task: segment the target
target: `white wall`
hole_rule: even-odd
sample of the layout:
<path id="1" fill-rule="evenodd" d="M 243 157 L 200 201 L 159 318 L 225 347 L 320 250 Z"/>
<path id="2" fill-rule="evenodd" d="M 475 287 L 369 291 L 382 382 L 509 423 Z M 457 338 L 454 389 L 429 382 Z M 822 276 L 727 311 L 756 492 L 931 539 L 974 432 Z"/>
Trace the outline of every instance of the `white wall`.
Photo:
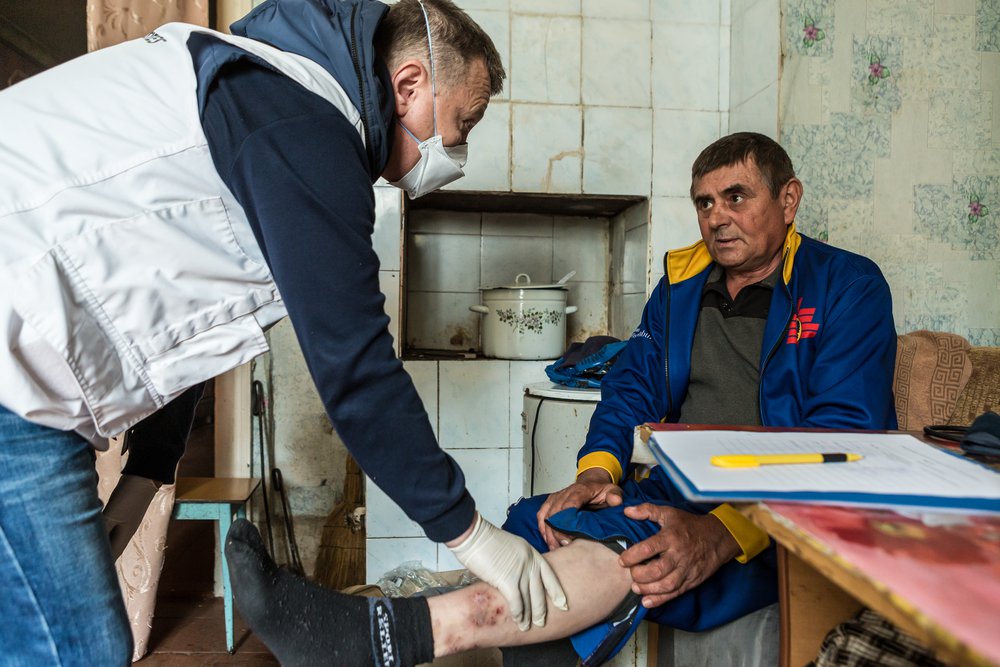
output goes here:
<path id="1" fill-rule="evenodd" d="M 689 201 L 690 166 L 700 150 L 729 130 L 730 0 L 469 0 L 458 3 L 493 36 L 510 77 L 503 94 L 492 102 L 482 123 L 472 132 L 467 177 L 448 187 L 454 190 L 516 191 L 573 194 L 623 194 L 649 197 L 649 213 L 643 206 L 611 222 L 610 234 L 620 234 L 620 256 L 613 257 L 610 288 L 623 290 L 624 300 L 616 329 L 632 330 L 646 296 L 660 276 L 664 251 L 699 239 L 693 207 Z M 476 361 L 408 361 L 405 365 L 415 381 L 444 447 L 460 462 L 481 511 L 494 522 L 502 522 L 507 504 L 519 496 L 522 455 L 521 413 L 523 384 L 544 380 L 544 362 Z M 451 569 L 457 565 L 446 550 L 432 543 L 370 483 L 368 487 L 368 580 L 375 581 L 386 570 L 406 560 L 420 560 L 429 568 Z M 399 195 L 379 187 L 380 212 L 375 241 L 385 269 L 399 271 Z M 466 240 L 438 239 L 441 260 L 483 270 L 482 262 L 466 261 L 464 253 L 482 252 L 484 237 L 479 229 Z M 487 224 L 485 218 L 474 214 L 464 221 L 453 220 L 466 228 Z M 573 267 L 569 257 L 548 274 L 555 279 Z"/>

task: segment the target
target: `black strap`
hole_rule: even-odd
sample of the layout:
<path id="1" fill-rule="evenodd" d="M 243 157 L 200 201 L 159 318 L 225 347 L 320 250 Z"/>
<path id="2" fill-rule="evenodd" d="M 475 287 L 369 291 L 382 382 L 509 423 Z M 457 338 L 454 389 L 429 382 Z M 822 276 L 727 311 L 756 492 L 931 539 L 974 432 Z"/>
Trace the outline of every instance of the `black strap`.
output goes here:
<path id="1" fill-rule="evenodd" d="M 941 425 L 929 425 L 924 427 L 923 432 L 929 437 L 953 442 L 960 443 L 968 429 L 963 426 Z"/>

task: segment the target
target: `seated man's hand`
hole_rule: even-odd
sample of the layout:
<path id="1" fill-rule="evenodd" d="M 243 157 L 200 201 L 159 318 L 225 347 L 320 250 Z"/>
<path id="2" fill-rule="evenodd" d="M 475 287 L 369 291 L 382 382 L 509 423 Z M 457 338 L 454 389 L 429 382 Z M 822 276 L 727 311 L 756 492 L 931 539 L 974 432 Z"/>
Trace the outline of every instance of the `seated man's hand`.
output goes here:
<path id="1" fill-rule="evenodd" d="M 622 489 L 611 481 L 611 476 L 605 469 L 593 468 L 585 471 L 579 475 L 576 482 L 560 491 L 550 494 L 541 507 L 537 515 L 539 532 L 551 550 L 568 543 L 571 538 L 553 529 L 546 523 L 546 519 L 567 508 L 581 508 L 585 506 L 596 509 L 617 506 L 622 503 Z"/>
<path id="2" fill-rule="evenodd" d="M 701 584 L 724 564 L 741 553 L 740 547 L 721 521 L 711 514 L 698 515 L 673 508 L 645 503 L 624 509 L 625 515 L 630 519 L 654 521 L 661 526 L 659 533 L 635 545 L 623 552 L 619 560 L 624 567 L 630 568 L 635 592 L 643 596 L 642 603 L 647 607 L 658 606 Z"/>

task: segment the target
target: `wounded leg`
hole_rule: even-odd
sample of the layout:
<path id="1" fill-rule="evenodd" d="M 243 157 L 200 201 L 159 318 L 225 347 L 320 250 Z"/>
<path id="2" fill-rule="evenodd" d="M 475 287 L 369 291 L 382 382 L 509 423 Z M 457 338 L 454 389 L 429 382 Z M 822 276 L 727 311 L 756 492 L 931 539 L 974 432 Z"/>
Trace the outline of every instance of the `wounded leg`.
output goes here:
<path id="1" fill-rule="evenodd" d="M 510 616 L 505 598 L 484 582 L 434 598 L 360 598 L 334 592 L 277 567 L 267 555 L 258 531 L 243 519 L 234 523 L 225 547 L 239 613 L 283 665 L 349 664 L 354 665 L 411 665 L 479 647 L 522 645 L 564 637 L 603 621 L 630 592 L 631 580 L 628 571 L 617 564 L 617 554 L 602 544 L 580 540 L 546 555 L 559 577 L 568 598 L 569 612 L 549 606 L 546 625 L 521 632 Z"/>
<path id="2" fill-rule="evenodd" d="M 434 650 L 437 657 L 482 647 L 515 646 L 538 643 L 566 637 L 602 622 L 617 608 L 629 593 L 632 582 L 628 570 L 618 566 L 616 553 L 603 544 L 584 540 L 577 540 L 568 545 L 544 555 L 557 574 L 567 596 L 569 610 L 564 612 L 549 603 L 546 625 L 542 627 L 531 626 L 528 631 L 520 631 L 508 612 L 506 601 L 498 591 L 484 583 L 478 583 L 455 592 L 428 599 L 434 634 Z"/>

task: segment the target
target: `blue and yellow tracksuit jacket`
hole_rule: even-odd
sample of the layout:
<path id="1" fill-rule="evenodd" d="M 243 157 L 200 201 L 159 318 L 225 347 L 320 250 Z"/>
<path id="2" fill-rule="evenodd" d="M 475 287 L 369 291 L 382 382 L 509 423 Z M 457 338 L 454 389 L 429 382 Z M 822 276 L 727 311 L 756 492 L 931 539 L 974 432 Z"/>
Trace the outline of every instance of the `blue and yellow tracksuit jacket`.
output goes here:
<path id="1" fill-rule="evenodd" d="M 858 429 L 893 429 L 897 425 L 891 388 L 896 350 L 896 339 L 889 287 L 877 266 L 868 259 L 799 234 L 792 224 L 786 236 L 782 276 L 773 292 L 760 355 L 760 419 L 764 426 Z M 595 467 L 606 469 L 617 483 L 629 472 L 634 426 L 647 422 L 677 422 L 689 382 L 692 345 L 701 306 L 703 288 L 713 265 L 704 241 L 685 248 L 671 251 L 665 256 L 665 274 L 647 302 L 641 321 L 620 357 L 602 383 L 602 399 L 593 416 L 586 441 L 578 456 L 578 472 Z M 712 510 L 742 546 L 744 563 L 768 546 L 767 536 L 727 504 Z"/>

